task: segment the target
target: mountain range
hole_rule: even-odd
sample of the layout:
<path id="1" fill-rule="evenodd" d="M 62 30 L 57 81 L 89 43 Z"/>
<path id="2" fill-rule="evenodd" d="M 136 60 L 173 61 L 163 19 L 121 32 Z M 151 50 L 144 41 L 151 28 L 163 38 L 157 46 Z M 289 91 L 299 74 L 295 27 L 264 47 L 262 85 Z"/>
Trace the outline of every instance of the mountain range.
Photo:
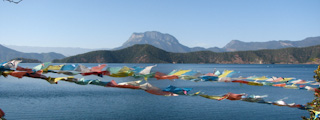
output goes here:
<path id="1" fill-rule="evenodd" d="M 226 45 L 222 48 L 214 47 L 210 48 L 196 47 L 191 48 L 181 44 L 175 37 L 169 34 L 166 34 L 155 31 L 148 31 L 143 33 L 133 33 L 125 43 L 121 46 L 114 49 L 110 50 L 102 54 L 113 55 L 108 57 L 104 55 L 104 57 L 90 55 L 89 54 L 91 60 L 78 61 L 81 62 L 92 62 L 93 60 L 97 60 L 94 62 L 106 62 L 105 59 L 111 62 L 120 62 L 119 60 L 110 61 L 110 59 L 125 59 L 127 54 L 119 51 L 127 48 L 133 46 L 141 44 L 145 45 L 145 44 L 153 46 L 157 48 L 165 51 L 162 56 L 158 54 L 154 55 L 157 57 L 161 56 L 167 59 L 172 59 L 171 61 L 159 59 L 152 58 L 153 61 L 135 61 L 138 62 L 157 62 L 155 61 L 164 62 L 188 62 L 184 60 L 176 60 L 171 58 L 163 55 L 170 55 L 177 53 L 189 53 L 185 55 L 194 54 L 198 51 L 211 52 L 217 52 L 244 51 L 252 50 L 273 49 L 279 49 L 283 48 L 294 47 L 298 48 L 312 46 L 316 45 L 320 45 L 320 37 L 309 37 L 304 39 L 300 41 L 294 41 L 284 40 L 261 42 L 243 42 L 239 40 L 233 40 Z M 15 58 L 19 58 L 36 59 L 45 62 L 51 61 L 54 59 L 61 59 L 66 57 L 64 56 L 78 56 L 78 54 L 83 54 L 88 55 L 87 53 L 92 53 L 96 54 L 101 50 L 95 49 L 72 48 L 50 47 L 39 47 L 17 46 L 10 46 L 6 47 L 0 44 L 0 61 L 7 61 Z M 193 62 L 198 63 L 204 62 L 205 63 L 224 63 L 222 59 L 219 61 L 201 61 L 193 60 Z M 143 53 L 141 50 L 137 49 L 131 49 L 139 52 Z M 7 47 L 9 47 L 21 50 L 20 51 L 14 50 Z M 245 63 L 253 63 L 257 62 L 249 61 L 251 62 L 242 62 Z M 28 52 L 32 52 L 36 51 L 39 53 L 26 53 Z M 265 62 L 266 63 L 274 63 L 273 61 Z M 120 55 L 115 53 L 120 53 L 122 57 L 117 57 Z M 152 48 L 153 51 L 159 52 L 159 50 L 155 50 Z M 300 61 L 298 62 L 292 62 L 295 63 L 304 63 Z M 122 62 L 133 62 L 123 60 Z M 57 53 L 56 52 L 64 53 L 64 55 Z M 127 52 L 136 55 L 130 51 Z M 65 61 L 64 58 L 61 62 Z M 44 51 L 49 53 L 43 53 Z M 55 52 L 49 52 L 51 51 L 57 51 Z M 71 59 L 69 57 L 65 59 Z M 143 58 L 140 59 L 144 60 Z M 200 52 L 202 54 L 204 53 Z"/>
<path id="2" fill-rule="evenodd" d="M 118 50 L 132 46 L 138 44 L 148 44 L 164 50 L 169 52 L 182 53 L 201 51 L 225 52 L 234 51 L 260 50 L 263 49 L 277 49 L 291 47 L 305 47 L 317 45 L 320 45 L 320 36 L 316 37 L 309 37 L 299 41 L 281 40 L 276 40 L 264 42 L 245 42 L 238 40 L 232 40 L 222 48 L 214 47 L 207 48 L 199 47 L 189 47 L 182 44 L 172 35 L 155 31 L 149 31 L 142 33 L 133 33 L 126 42 L 124 42 L 122 46 L 112 49 L 113 50 Z M 97 50 L 109 50 L 107 49 L 92 49 L 82 48 L 76 47 L 78 48 L 69 47 L 71 48 L 65 47 L 37 47 L 23 46 L 7 45 L 5 46 L 18 51 L 27 52 L 39 53 L 48 52 L 54 52 L 63 54 L 65 56 L 70 56 L 84 53 Z"/>
<path id="3" fill-rule="evenodd" d="M 148 44 L 142 45 L 135 45 L 119 50 L 109 51 L 111 50 L 102 50 L 90 52 L 83 54 L 73 56 L 58 60 L 54 60 L 53 62 L 66 63 L 205 63 L 228 64 L 291 64 L 298 64 L 305 63 L 320 64 L 320 45 L 316 46 L 307 47 L 301 48 L 285 48 L 273 50 L 242 51 L 232 52 L 228 52 L 218 53 L 210 51 L 203 51 L 184 53 L 176 53 L 168 52 Z"/>
<path id="4" fill-rule="evenodd" d="M 311 37 L 304 39 L 300 41 L 294 41 L 284 40 L 261 42 L 245 42 L 238 40 L 233 40 L 227 44 L 227 45 L 222 48 L 215 47 L 207 48 L 208 49 L 201 47 L 195 47 L 191 48 L 181 44 L 179 42 L 175 37 L 169 34 L 166 34 L 155 31 L 146 31 L 148 32 L 140 33 L 133 33 L 125 43 L 121 46 L 117 48 L 115 48 L 115 50 L 122 49 L 133 45 L 140 44 L 148 44 L 167 51 L 170 52 L 183 53 L 199 51 L 208 51 L 219 52 L 240 51 L 254 50 L 269 49 L 277 49 L 291 47 L 305 47 L 317 45 L 320 45 L 320 36 L 318 37 Z"/>
<path id="5" fill-rule="evenodd" d="M 12 59 L 18 58 L 22 59 L 20 58 L 34 59 L 39 60 L 43 62 L 49 62 L 53 60 L 54 59 L 60 59 L 65 58 L 65 56 L 61 54 L 52 52 L 46 53 L 26 53 L 17 51 L 6 47 L 0 44 L 0 62 L 3 62 L 8 61 Z"/>

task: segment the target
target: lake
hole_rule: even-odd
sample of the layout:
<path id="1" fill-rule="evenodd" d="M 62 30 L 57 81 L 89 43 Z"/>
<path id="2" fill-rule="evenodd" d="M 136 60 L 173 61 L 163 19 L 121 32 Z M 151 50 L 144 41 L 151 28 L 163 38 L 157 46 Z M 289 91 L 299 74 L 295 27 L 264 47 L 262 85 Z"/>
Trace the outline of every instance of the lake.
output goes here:
<path id="1" fill-rule="evenodd" d="M 9 120 L 27 120 L 44 119 L 48 120 L 75 119 L 114 119 L 129 120 L 133 119 L 150 120 L 166 119 L 174 120 L 197 119 L 201 120 L 206 119 L 222 120 L 237 119 L 252 120 L 263 119 L 267 120 L 271 119 L 276 120 L 293 119 L 300 120 L 302 115 L 309 117 L 308 111 L 290 107 L 246 102 L 225 100 L 221 101 L 207 99 L 199 96 L 182 96 L 170 97 L 153 95 L 141 90 L 114 88 L 91 85 L 82 85 L 61 81 L 57 84 L 50 84 L 44 80 L 25 77 L 21 79 L 15 78 L 10 76 L 6 78 L 0 76 L 0 107 L 6 114 L 5 118 Z M 163 89 L 169 85 L 173 85 L 179 87 L 188 87 L 193 89 L 190 93 L 201 91 L 209 95 L 222 95 L 229 92 L 236 93 L 244 93 L 258 95 L 268 95 L 265 101 L 274 101 L 288 97 L 284 101 L 288 103 L 306 104 L 314 99 L 313 92 L 305 90 L 291 89 L 268 86 L 257 86 L 241 85 L 237 83 L 211 82 L 194 82 L 182 80 L 177 80 L 173 81 L 167 80 L 157 80 L 153 78 L 148 81 L 153 85 Z M 188 69 L 197 70 L 203 73 L 213 72 L 214 68 L 221 71 L 226 70 L 234 70 L 239 72 L 232 77 L 242 76 L 246 77 L 255 75 L 260 76 L 294 77 L 300 79 L 313 81 L 313 72 L 317 67 L 317 65 L 287 65 L 269 64 L 265 65 L 217 64 L 159 64 L 151 70 L 155 72 L 157 71 L 167 73 L 175 69 Z M 139 80 L 132 77 L 120 78 L 114 78 L 106 76 L 102 78 L 95 76 L 83 76 L 87 79 L 99 79 L 103 81 L 109 81 L 113 80 L 120 82 Z M 126 67 L 155 65 L 153 64 L 108 64 L 109 67 Z M 26 67 L 32 67 L 38 64 L 29 64 L 23 63 L 19 66 Z M 50 73 L 45 76 L 66 76 Z M 89 67 L 98 65 L 99 64 L 82 64 Z M 81 78 L 81 75 L 77 75 L 76 78 Z"/>

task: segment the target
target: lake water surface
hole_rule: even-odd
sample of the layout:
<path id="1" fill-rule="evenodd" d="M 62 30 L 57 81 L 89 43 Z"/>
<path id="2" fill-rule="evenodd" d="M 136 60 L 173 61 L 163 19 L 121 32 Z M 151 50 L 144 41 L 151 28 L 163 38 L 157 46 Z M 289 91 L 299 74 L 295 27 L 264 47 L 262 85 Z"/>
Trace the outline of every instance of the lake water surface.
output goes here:
<path id="1" fill-rule="evenodd" d="M 50 84 L 45 80 L 29 78 L 25 77 L 21 79 L 15 78 L 10 76 L 6 78 L 0 76 L 0 107 L 6 114 L 5 118 L 9 120 L 29 120 L 42 119 L 49 120 L 54 119 L 58 120 L 63 119 L 120 119 L 127 120 L 131 119 L 154 120 L 163 119 L 168 120 L 197 119 L 201 120 L 206 119 L 222 120 L 237 119 L 252 120 L 263 119 L 268 120 L 301 119 L 301 115 L 309 117 L 308 111 L 295 108 L 277 106 L 273 105 L 236 101 L 225 100 L 221 101 L 206 99 L 199 96 L 185 96 L 169 97 L 153 95 L 142 90 L 138 90 L 115 88 L 104 87 L 92 85 L 79 85 L 72 83 L 61 81 L 57 84 Z M 173 85 L 179 87 L 188 87 L 193 89 L 190 93 L 201 91 L 209 95 L 222 95 L 229 92 L 238 93 L 243 93 L 259 95 L 268 95 L 265 101 L 275 101 L 287 97 L 285 102 L 290 103 L 305 104 L 313 100 L 313 92 L 305 90 L 287 89 L 269 86 L 255 86 L 241 85 L 237 83 L 203 82 L 194 82 L 182 80 L 169 81 L 169 80 L 157 80 L 153 78 L 148 80 L 151 84 L 162 89 L 169 85 Z M 242 76 L 246 77 L 255 75 L 261 76 L 293 77 L 305 80 L 313 80 L 314 71 L 318 65 L 250 65 L 228 64 L 159 64 L 151 70 L 155 72 L 157 71 L 167 73 L 175 69 L 188 69 L 197 70 L 203 73 L 212 72 L 214 68 L 221 71 L 226 70 L 234 70 L 239 72 L 233 77 Z M 85 76 L 86 79 L 99 79 L 103 81 L 108 81 L 113 80 L 120 82 L 138 80 L 131 77 L 121 78 L 114 78 L 106 76 L 102 78 L 94 76 Z M 130 67 L 137 66 L 146 66 L 154 64 L 107 64 L 111 67 L 121 67 L 126 66 Z M 38 64 L 18 64 L 23 67 L 32 67 Z M 49 73 L 45 76 L 66 76 Z M 91 67 L 99 64 L 82 64 Z M 84 76 L 78 75 L 74 77 L 80 78 Z"/>

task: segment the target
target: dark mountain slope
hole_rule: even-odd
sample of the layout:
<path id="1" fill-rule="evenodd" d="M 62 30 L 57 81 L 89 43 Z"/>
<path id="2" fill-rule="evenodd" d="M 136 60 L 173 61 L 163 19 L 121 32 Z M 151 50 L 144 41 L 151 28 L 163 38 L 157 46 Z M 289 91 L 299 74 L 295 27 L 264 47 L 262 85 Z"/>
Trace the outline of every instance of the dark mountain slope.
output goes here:
<path id="1" fill-rule="evenodd" d="M 294 64 L 316 62 L 320 59 L 320 46 L 315 46 L 303 48 L 288 48 L 273 50 L 244 51 L 232 52 L 217 53 L 209 51 L 204 51 L 185 53 L 171 53 L 149 45 L 135 45 L 124 49 L 113 51 L 96 51 L 74 56 L 65 58 L 60 60 L 55 60 L 52 62 L 71 63 L 220 63 L 225 64 L 229 63 L 238 64 L 262 64 L 260 63 L 269 64 L 277 63 L 284 64 Z"/>

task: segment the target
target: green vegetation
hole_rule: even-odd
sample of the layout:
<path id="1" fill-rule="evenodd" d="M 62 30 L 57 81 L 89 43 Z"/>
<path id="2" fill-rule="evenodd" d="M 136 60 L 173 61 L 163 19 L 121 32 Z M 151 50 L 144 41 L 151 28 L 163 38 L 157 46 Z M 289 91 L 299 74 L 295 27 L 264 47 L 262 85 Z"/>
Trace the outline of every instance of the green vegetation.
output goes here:
<path id="1" fill-rule="evenodd" d="M 306 104 L 308 105 L 312 107 L 312 108 L 309 109 L 310 113 L 310 118 L 308 118 L 304 116 L 302 116 L 302 119 L 305 120 L 319 120 L 318 116 L 317 118 L 316 115 L 317 114 L 319 113 L 316 113 L 320 111 L 320 88 L 315 88 L 318 90 L 315 90 L 314 99 L 314 100 Z M 314 74 L 315 81 L 320 82 L 320 64 L 317 69 L 314 71 L 315 75 Z"/>
<path id="2" fill-rule="evenodd" d="M 209 51 L 204 51 L 185 53 L 175 53 L 167 52 L 158 48 L 154 47 L 150 45 L 135 45 L 124 49 L 113 51 L 102 50 L 98 51 L 89 52 L 84 54 L 77 55 L 58 60 L 58 58 L 52 62 L 69 63 L 206 63 L 229 64 L 288 64 L 311 63 L 315 62 L 314 59 L 320 58 L 320 46 L 315 46 L 303 48 L 288 48 L 273 50 L 244 51 L 232 52 L 217 53 Z"/>

